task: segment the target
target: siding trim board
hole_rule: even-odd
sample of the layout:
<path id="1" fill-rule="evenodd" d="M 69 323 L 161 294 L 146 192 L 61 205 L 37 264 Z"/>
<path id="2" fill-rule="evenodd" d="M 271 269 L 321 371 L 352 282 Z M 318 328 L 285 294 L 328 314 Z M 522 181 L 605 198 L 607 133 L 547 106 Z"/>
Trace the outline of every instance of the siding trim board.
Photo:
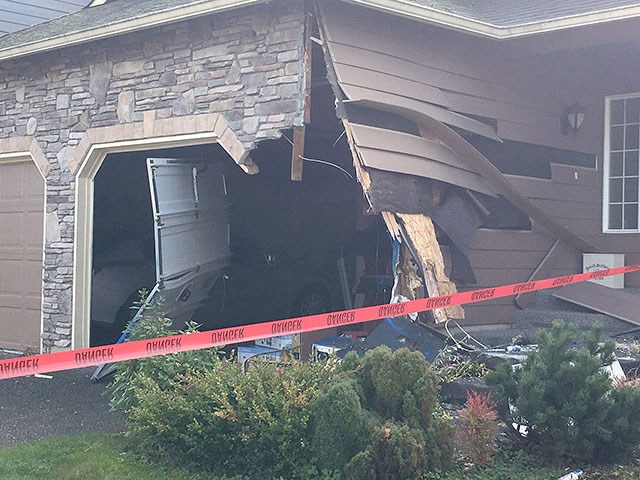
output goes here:
<path id="1" fill-rule="evenodd" d="M 73 45 L 81 44 L 134 32 L 144 29 L 155 27 L 189 19 L 204 15 L 222 12 L 247 6 L 266 2 L 266 0 L 211 0 L 203 2 L 197 2 L 179 9 L 172 8 L 143 16 L 131 18 L 110 24 L 102 24 L 98 27 L 68 31 L 31 42 L 22 43 L 0 50 L 0 62 L 6 60 L 49 51 Z M 95 13 L 99 15 L 99 7 L 94 7 Z M 62 18 L 63 21 L 67 21 L 69 16 Z"/>
<path id="2" fill-rule="evenodd" d="M 521 37 L 541 33 L 626 19 L 640 16 L 640 6 L 636 5 L 608 8 L 598 11 L 588 12 L 556 18 L 521 23 L 510 26 L 502 26 L 455 14 L 421 4 L 403 1 L 399 2 L 392 0 L 346 0 L 352 3 L 369 7 L 388 13 L 405 17 L 424 22 L 431 23 L 482 36 L 495 39 L 504 39 Z"/>

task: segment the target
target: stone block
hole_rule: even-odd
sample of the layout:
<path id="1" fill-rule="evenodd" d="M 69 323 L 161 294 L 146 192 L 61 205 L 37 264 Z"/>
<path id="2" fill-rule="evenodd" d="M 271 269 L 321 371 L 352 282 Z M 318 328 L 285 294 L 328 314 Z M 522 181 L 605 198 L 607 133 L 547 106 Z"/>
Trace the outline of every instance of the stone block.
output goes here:
<path id="1" fill-rule="evenodd" d="M 28 135 L 32 135 L 36 132 L 37 126 L 37 119 L 34 117 L 30 117 L 27 122 L 26 129 L 26 134 Z"/>
<path id="2" fill-rule="evenodd" d="M 131 60 L 113 64 L 113 76 L 117 77 L 129 75 L 143 72 L 145 60 L 141 59 L 136 60 Z"/>
<path id="3" fill-rule="evenodd" d="M 173 114 L 179 116 L 189 115 L 195 111 L 195 94 L 193 90 L 189 90 L 184 93 L 177 99 L 174 101 L 172 106 L 173 110 Z"/>
<path id="4" fill-rule="evenodd" d="M 90 65 L 89 89 L 98 103 L 103 105 L 106 100 L 106 97 L 110 80 L 111 80 L 113 63 L 111 62 L 105 62 L 101 63 Z"/>
<path id="5" fill-rule="evenodd" d="M 168 86 L 175 85 L 177 81 L 177 76 L 174 72 L 170 71 L 167 71 L 162 74 L 159 79 L 159 85 L 162 86 Z"/>
<path id="6" fill-rule="evenodd" d="M 222 45 L 216 45 L 194 50 L 192 54 L 192 59 L 195 60 L 208 59 L 206 58 L 219 57 L 228 54 L 228 48 L 226 44 Z"/>
<path id="7" fill-rule="evenodd" d="M 120 123 L 131 122 L 133 119 L 133 115 L 135 108 L 135 95 L 133 91 L 125 91 L 118 94 L 117 107 L 117 116 Z"/>
<path id="8" fill-rule="evenodd" d="M 67 94 L 61 94 L 57 96 L 56 101 L 56 108 L 57 110 L 61 110 L 69 108 L 70 102 L 69 95 Z"/>

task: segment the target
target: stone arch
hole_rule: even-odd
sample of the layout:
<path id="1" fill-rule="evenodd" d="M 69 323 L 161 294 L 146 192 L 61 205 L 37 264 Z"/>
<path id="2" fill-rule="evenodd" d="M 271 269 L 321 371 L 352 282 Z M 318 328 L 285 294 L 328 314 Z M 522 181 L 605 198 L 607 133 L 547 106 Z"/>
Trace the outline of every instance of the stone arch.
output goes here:
<path id="1" fill-rule="evenodd" d="M 156 111 L 146 111 L 142 121 L 88 129 L 67 160 L 65 166 L 75 176 L 76 184 L 75 213 L 74 258 L 72 309 L 72 348 L 84 348 L 89 346 L 89 326 L 91 290 L 92 241 L 93 223 L 93 180 L 106 156 L 111 153 L 159 148 L 167 148 L 210 143 L 219 143 L 235 162 L 247 173 L 254 174 L 258 172 L 258 168 L 250 158 L 249 151 L 238 138 L 223 115 L 218 113 L 199 114 L 168 118 L 157 118 Z"/>
<path id="2" fill-rule="evenodd" d="M 7 161 L 30 158 L 34 163 L 45 181 L 51 172 L 51 166 L 48 160 L 44 154 L 36 138 L 31 136 L 23 136 L 21 137 L 13 137 L 0 139 L 0 161 Z"/>

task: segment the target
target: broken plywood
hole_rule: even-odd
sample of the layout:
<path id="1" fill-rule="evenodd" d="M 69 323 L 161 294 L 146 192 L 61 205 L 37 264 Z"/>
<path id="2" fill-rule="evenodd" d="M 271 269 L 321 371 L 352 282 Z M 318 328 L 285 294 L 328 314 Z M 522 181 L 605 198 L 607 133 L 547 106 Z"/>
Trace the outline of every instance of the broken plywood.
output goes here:
<path id="1" fill-rule="evenodd" d="M 401 223 L 407 238 L 410 243 L 414 253 L 417 256 L 424 274 L 426 286 L 429 297 L 458 293 L 454 283 L 450 281 L 445 272 L 445 265 L 443 256 L 436 238 L 435 226 L 429 216 L 417 214 L 398 214 Z M 432 310 L 436 322 L 445 321 L 449 318 L 464 318 L 464 309 L 460 306 L 454 306 L 441 309 Z"/>
<path id="2" fill-rule="evenodd" d="M 636 325 L 640 325 L 640 319 L 638 313 L 640 310 L 640 295 L 627 292 L 620 289 L 615 289 L 589 282 L 583 282 L 581 283 L 564 286 L 554 291 L 553 296 L 557 298 L 592 310 Z"/>

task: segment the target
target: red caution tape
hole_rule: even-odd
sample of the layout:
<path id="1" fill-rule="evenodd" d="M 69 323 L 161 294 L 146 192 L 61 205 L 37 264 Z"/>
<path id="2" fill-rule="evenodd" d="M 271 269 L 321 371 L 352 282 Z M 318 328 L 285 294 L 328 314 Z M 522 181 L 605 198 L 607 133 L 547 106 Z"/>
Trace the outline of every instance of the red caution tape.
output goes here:
<path id="1" fill-rule="evenodd" d="M 495 287 L 392 304 L 388 304 L 334 312 L 201 332 L 128 342 L 91 348 L 24 357 L 19 357 L 0 361 L 0 379 L 5 379 L 123 361 L 133 359 L 240 343 L 280 335 L 306 332 L 359 323 L 395 316 L 404 315 L 450 306 L 468 304 L 576 283 L 640 270 L 640 264 L 629 266 Z"/>

